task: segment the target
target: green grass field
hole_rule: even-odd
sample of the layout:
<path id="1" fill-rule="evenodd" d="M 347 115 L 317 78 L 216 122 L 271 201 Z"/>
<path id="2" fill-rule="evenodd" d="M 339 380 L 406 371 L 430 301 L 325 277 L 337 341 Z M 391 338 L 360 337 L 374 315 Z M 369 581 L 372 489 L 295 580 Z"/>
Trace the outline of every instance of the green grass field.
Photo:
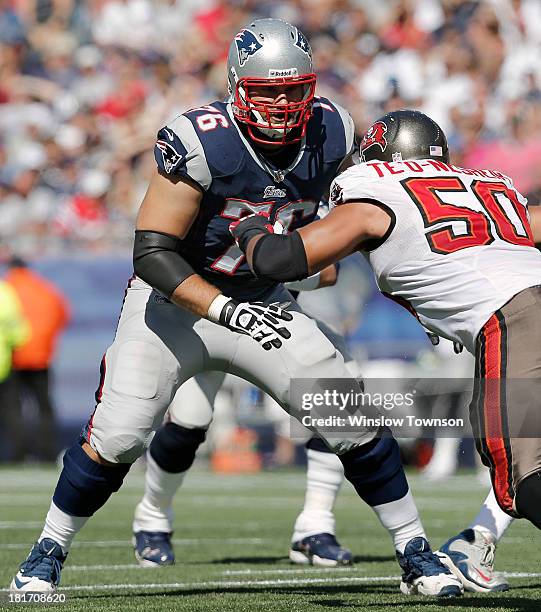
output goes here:
<path id="1" fill-rule="evenodd" d="M 220 476 L 198 469 L 191 471 L 177 500 L 175 542 L 177 565 L 162 569 L 140 569 L 135 563 L 131 546 L 131 522 L 134 507 L 141 494 L 143 481 L 141 470 L 130 474 L 123 488 L 85 528 L 72 548 L 63 573 L 61 586 L 68 602 L 38 609 L 160 611 L 165 610 L 274 611 L 401 610 L 441 610 L 451 608 L 459 610 L 512 611 L 541 610 L 541 568 L 539 562 L 539 534 L 526 522 L 517 521 L 509 530 L 497 553 L 497 568 L 508 573 L 512 587 L 510 592 L 486 596 L 466 594 L 462 599 L 441 601 L 401 596 L 398 587 L 399 569 L 388 537 L 368 508 L 361 504 L 348 483 L 341 492 L 336 510 L 339 539 L 353 549 L 356 557 L 355 567 L 333 570 L 294 566 L 288 563 L 287 554 L 292 525 L 302 503 L 304 488 L 303 471 L 266 473 L 252 476 Z M 5 588 L 39 532 L 57 476 L 53 469 L 0 469 L 0 580 Z M 471 476 L 458 476 L 442 484 L 431 484 L 414 475 L 409 478 L 429 537 L 435 547 L 468 524 L 487 491 Z M 3 603 L 0 609 L 22 609 L 21 605 Z M 23 605 L 26 610 L 37 606 Z"/>

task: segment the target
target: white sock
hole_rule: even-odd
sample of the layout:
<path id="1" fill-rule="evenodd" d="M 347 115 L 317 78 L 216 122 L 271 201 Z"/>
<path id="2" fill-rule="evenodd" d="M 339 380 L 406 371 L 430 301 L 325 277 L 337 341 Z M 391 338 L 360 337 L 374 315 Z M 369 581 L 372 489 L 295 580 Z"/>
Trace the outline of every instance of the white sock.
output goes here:
<path id="1" fill-rule="evenodd" d="M 496 500 L 492 487 L 478 514 L 469 526 L 470 528 L 490 532 L 497 542 L 499 541 L 514 519 L 501 510 Z"/>
<path id="2" fill-rule="evenodd" d="M 342 463 L 334 453 L 325 452 L 308 449 L 307 454 L 308 461 L 307 470 L 307 481 L 304 508 L 296 520 L 292 539 L 292 543 L 306 537 L 320 533 L 328 533 L 335 534 L 335 521 L 333 509 L 344 475 Z"/>
<path id="3" fill-rule="evenodd" d="M 50 507 L 46 517 L 44 528 L 38 540 L 39 543 L 45 538 L 49 538 L 57 542 L 61 547 L 65 555 L 68 552 L 74 537 L 82 528 L 90 517 L 82 517 L 72 516 L 59 509 L 52 500 Z"/>
<path id="4" fill-rule="evenodd" d="M 381 523 L 389 532 L 392 538 L 395 550 L 403 554 L 406 544 L 412 539 L 416 537 L 426 537 L 411 491 L 407 491 L 409 492 L 401 499 L 372 507 L 379 519 Z"/>
<path id="5" fill-rule="evenodd" d="M 173 513 L 172 504 L 174 496 L 181 485 L 187 471 L 179 473 L 169 473 L 160 468 L 148 451 L 145 482 L 145 494 L 136 509 L 133 524 L 133 531 L 156 531 L 171 532 L 173 528 Z"/>

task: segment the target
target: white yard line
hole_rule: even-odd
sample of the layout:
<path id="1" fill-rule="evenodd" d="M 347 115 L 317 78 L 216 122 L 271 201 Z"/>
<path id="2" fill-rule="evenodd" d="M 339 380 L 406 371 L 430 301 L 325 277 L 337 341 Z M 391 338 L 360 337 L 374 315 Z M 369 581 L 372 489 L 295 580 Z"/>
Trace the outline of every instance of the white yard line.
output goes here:
<path id="1" fill-rule="evenodd" d="M 220 573 L 225 576 L 234 575 L 269 575 L 286 574 L 284 575 L 293 574 L 311 574 L 337 572 L 341 573 L 356 572 L 356 573 L 366 571 L 356 566 L 351 566 L 349 567 L 315 568 L 311 567 L 300 569 L 272 569 L 260 570 L 254 569 L 232 570 L 226 570 Z"/>
<path id="2" fill-rule="evenodd" d="M 221 575 L 227 576 L 238 575 L 275 575 L 312 574 L 336 572 L 343 573 L 354 571 L 357 572 L 365 571 L 357 567 L 314 568 L 314 566 L 300 569 L 273 569 L 259 570 L 255 569 L 227 570 L 218 573 Z M 104 571 L 137 570 L 154 570 L 157 568 L 149 567 L 142 567 L 135 563 L 128 564 L 110 564 L 88 565 L 67 565 L 62 572 Z"/>
<path id="3" fill-rule="evenodd" d="M 156 589 L 160 590 L 173 589 L 204 589 L 209 588 L 222 589 L 251 587 L 305 586 L 315 584 L 353 584 L 387 582 L 399 582 L 400 576 L 348 576 L 342 577 L 291 579 L 259 580 L 185 582 L 163 583 L 130 583 L 79 585 L 61 587 L 60 592 L 78 591 L 127 590 Z M 505 575 L 512 578 L 534 578 L 541 577 L 541 573 L 532 573 L 514 572 Z M 3 587 L 0 591 L 6 592 L 10 590 Z"/>
<path id="4" fill-rule="evenodd" d="M 218 574 L 225 576 L 239 576 L 244 575 L 248 576 L 267 575 L 283 575 L 306 574 L 323 574 L 335 572 L 342 574 L 352 572 L 358 573 L 365 571 L 357 565 L 352 567 L 316 568 L 312 567 L 299 569 L 267 569 L 263 570 L 253 569 L 231 570 L 224 570 Z M 102 570 L 106 571 L 135 570 L 154 570 L 157 568 L 144 568 L 134 563 L 130 564 L 92 565 L 68 565 L 63 571 L 72 571 L 76 572 L 89 571 L 98 571 Z M 506 577 L 511 578 L 532 578 L 541 577 L 541 573 L 515 572 L 503 572 Z M 357 576 L 352 578 L 356 580 Z"/>
<path id="5" fill-rule="evenodd" d="M 140 566 L 134 562 L 130 564 L 94 565 L 67 565 L 63 570 L 63 572 L 72 572 L 95 571 L 107 571 L 132 570 L 154 570 L 157 568 L 149 567 L 145 568 Z"/>
<path id="6" fill-rule="evenodd" d="M 382 582 L 392 582 L 400 580 L 400 576 L 353 577 L 319 578 L 263 580 L 249 581 L 216 581 L 165 583 L 131 583 L 109 584 L 82 585 L 62 587 L 58 592 L 73 591 L 104 590 L 126 590 L 149 589 L 200 589 L 211 588 L 224 589 L 240 587 L 269 586 L 298 586 L 316 584 L 359 583 Z M 1 589 L 1 591 L 7 591 L 10 589 Z"/>
<path id="7" fill-rule="evenodd" d="M 208 542 L 231 544 L 259 544 L 274 541 L 272 538 L 230 538 L 209 537 L 205 538 L 196 538 L 174 539 L 171 541 L 176 545 L 195 545 Z M 132 540 L 111 540 L 101 541 L 77 541 L 72 544 L 72 548 L 87 547 L 105 548 L 114 547 L 132 547 Z M 28 542 L 24 543 L 10 543 L 2 545 L 2 548 L 10 550 L 29 549 L 32 545 Z"/>

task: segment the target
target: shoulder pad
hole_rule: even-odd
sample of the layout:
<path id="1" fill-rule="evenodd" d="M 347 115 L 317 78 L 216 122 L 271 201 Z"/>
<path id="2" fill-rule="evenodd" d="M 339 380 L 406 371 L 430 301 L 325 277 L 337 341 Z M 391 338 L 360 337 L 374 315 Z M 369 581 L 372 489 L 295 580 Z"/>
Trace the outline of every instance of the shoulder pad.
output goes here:
<path id="1" fill-rule="evenodd" d="M 213 178 L 233 175 L 238 171 L 244 161 L 245 149 L 236 128 L 227 112 L 226 103 L 217 102 L 210 105 L 190 110 L 178 116 L 159 131 L 154 153 L 159 169 L 167 174 L 187 177 L 199 184 L 205 191 L 209 188 Z"/>
<path id="2" fill-rule="evenodd" d="M 372 200 L 377 199 L 374 192 L 375 180 L 373 176 L 367 172 L 366 164 L 359 164 L 350 167 L 339 175 L 333 182 L 330 189 L 329 203 L 330 209 L 353 200 Z"/>
<path id="3" fill-rule="evenodd" d="M 190 110 L 184 114 L 190 122 L 203 150 L 212 177 L 230 176 L 238 172 L 244 162 L 246 150 L 233 119 L 228 110 L 228 104 L 224 102 L 215 102 L 211 104 Z"/>
<path id="4" fill-rule="evenodd" d="M 341 160 L 350 154 L 354 150 L 355 136 L 355 131 L 353 121 L 348 111 L 339 105 L 324 97 L 315 97 L 313 107 L 313 117 L 309 123 L 309 127 L 316 128 L 307 132 L 313 131 L 316 139 L 321 139 L 321 130 L 325 131 L 327 138 L 327 145 L 330 155 Z M 307 134 L 308 141 L 311 134 Z"/>
<path id="5" fill-rule="evenodd" d="M 202 145 L 190 121 L 184 115 L 180 115 L 166 126 L 159 130 L 154 150 L 154 154 L 159 170 L 169 175 L 182 176 L 187 177 L 201 186 L 203 190 L 207 190 L 211 183 L 212 178 Z"/>

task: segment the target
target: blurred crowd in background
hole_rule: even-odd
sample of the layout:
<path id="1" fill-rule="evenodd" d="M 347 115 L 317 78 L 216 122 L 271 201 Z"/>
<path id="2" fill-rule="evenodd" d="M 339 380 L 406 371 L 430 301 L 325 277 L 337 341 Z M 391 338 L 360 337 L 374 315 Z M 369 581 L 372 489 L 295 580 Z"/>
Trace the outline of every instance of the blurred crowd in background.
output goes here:
<path id="1" fill-rule="evenodd" d="M 382 113 L 401 107 L 417 108 L 431 115 L 447 132 L 454 164 L 497 169 L 513 177 L 517 186 L 535 205 L 541 201 L 541 0 L 0 0 L 0 262 L 16 255 L 28 259 L 51 279 L 56 279 L 73 304 L 73 317 L 60 351 L 55 402 L 64 432 L 58 438 L 47 393 L 53 349 L 68 317 L 65 299 L 50 285 L 51 309 L 57 312 L 41 341 L 46 352 L 24 349 L 30 341 L 25 326 L 37 329 L 41 321 L 34 319 L 36 301 L 21 293 L 20 282 L 33 284 L 31 269 L 12 264 L 8 285 L 0 284 L 0 310 L 12 314 L 0 321 L 0 337 L 5 329 L 6 359 L 0 353 L 0 390 L 5 406 L 11 393 L 13 412 L 4 412 L 3 436 L 12 443 L 8 459 L 35 458 L 50 459 L 89 415 L 100 355 L 110 341 L 118 313 L 118 294 L 129 273 L 134 220 L 155 163 L 152 150 L 157 129 L 181 112 L 226 97 L 226 53 L 234 34 L 254 17 L 278 17 L 298 25 L 312 42 L 319 94 L 336 100 L 351 112 L 359 135 Z M 416 375 L 436 376 L 443 369 L 456 378 L 470 377 L 471 362 L 448 356 L 435 354 L 415 321 L 377 293 L 366 271 L 344 265 L 338 287 L 315 292 L 311 306 L 316 316 L 329 319 L 346 336 L 365 368 L 365 376 L 409 376 L 407 361 L 416 360 Z M 232 393 L 227 389 L 237 422 L 244 411 L 250 427 L 259 426 L 257 406 L 265 403 L 254 389 L 244 389 L 239 397 Z M 435 446 L 435 475 L 445 475 L 456 469 L 459 439 Z M 13 286 L 19 290 L 21 333 L 13 336 Z M 17 435 L 23 421 L 33 424 L 25 429 L 38 437 L 33 443 Z M 41 354 L 39 363 L 20 363 L 21 355 Z M 40 449 L 39 439 L 54 439 L 54 446 Z M 283 430 L 289 423 L 276 424 L 277 437 L 286 438 Z M 287 449 L 279 463 L 291 460 L 291 448 Z M 262 423 L 275 422 L 265 411 Z"/>
<path id="2" fill-rule="evenodd" d="M 230 41 L 239 28 L 254 17 L 276 16 L 297 24 L 307 34 L 313 46 L 319 93 L 341 102 L 353 115 L 359 134 L 381 113 L 399 107 L 415 107 L 429 113 L 448 132 L 454 164 L 496 168 L 513 176 L 519 189 L 535 203 L 541 198 L 541 9 L 539 0 L 157 0 L 0 0 L 0 244 L 15 247 L 19 254 L 34 257 L 68 251 L 113 252 L 131 249 L 134 218 L 154 165 L 152 147 L 157 129 L 176 114 L 226 95 L 226 54 Z"/>

